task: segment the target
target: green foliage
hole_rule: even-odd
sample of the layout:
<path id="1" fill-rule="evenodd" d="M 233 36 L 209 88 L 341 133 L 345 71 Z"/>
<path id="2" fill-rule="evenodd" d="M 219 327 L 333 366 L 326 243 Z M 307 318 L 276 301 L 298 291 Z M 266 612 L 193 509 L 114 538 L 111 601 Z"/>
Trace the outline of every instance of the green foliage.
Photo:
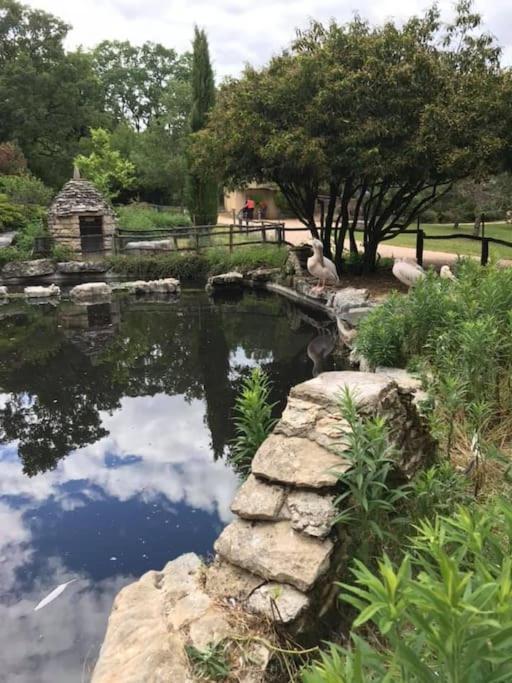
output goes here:
<path id="1" fill-rule="evenodd" d="M 276 421 L 272 416 L 272 409 L 275 404 L 271 404 L 269 399 L 270 393 L 270 385 L 268 376 L 259 368 L 255 368 L 248 377 L 243 380 L 241 391 L 236 400 L 234 410 L 235 417 L 234 419 L 236 436 L 231 446 L 230 460 L 236 470 L 245 478 L 249 474 L 253 457 L 260 446 L 272 430 Z"/>
<path id="2" fill-rule="evenodd" d="M 22 260 L 24 257 L 15 247 L 11 246 L 6 248 L 0 249 L 0 268 L 4 266 L 7 263 L 14 261 Z"/>
<path id="3" fill-rule="evenodd" d="M 365 561 L 369 560 L 370 547 L 378 552 L 378 544 L 383 542 L 389 535 L 392 516 L 400 502 L 407 497 L 409 490 L 407 486 L 398 484 L 393 474 L 400 455 L 390 441 L 388 428 L 383 417 L 363 418 L 358 413 L 356 400 L 346 388 L 340 398 L 340 413 L 348 428 L 342 435 L 343 448 L 340 454 L 349 464 L 349 470 L 336 474 L 344 490 L 336 499 L 335 503 L 340 511 L 336 521 L 350 525 L 355 532 L 357 548 L 354 552 Z"/>
<path id="4" fill-rule="evenodd" d="M 211 67 L 207 37 L 205 32 L 195 27 L 193 48 L 191 81 L 192 85 L 190 124 L 191 132 L 200 131 L 206 125 L 208 115 L 215 103 L 215 86 L 212 67 Z M 213 175 L 206 172 L 198 173 L 193 159 L 189 157 L 189 171 L 187 193 L 187 200 L 189 212 L 195 225 L 215 225 L 217 221 L 218 207 L 218 185 Z M 189 151 L 190 156 L 194 153 Z"/>
<path id="5" fill-rule="evenodd" d="M 175 277 L 185 280 L 203 280 L 209 275 L 217 274 L 231 270 L 237 270 L 243 272 L 261 267 L 282 267 L 286 259 L 287 250 L 269 247 L 244 247 L 234 251 L 230 254 L 228 250 L 220 248 L 206 250 L 199 253 L 191 252 L 171 253 L 152 256 L 117 256 L 111 257 L 110 262 L 115 272 L 130 278 L 153 279 L 164 277 Z"/>
<path id="6" fill-rule="evenodd" d="M 449 462 L 444 461 L 418 473 L 411 482 L 410 491 L 407 503 L 407 512 L 409 513 L 411 522 L 426 517 L 431 517 L 436 513 L 446 515 L 453 513 L 457 506 L 469 502 L 469 495 L 466 479 L 455 471 Z"/>
<path id="7" fill-rule="evenodd" d="M 333 681 L 391 681 L 399 683 L 475 683 L 512 680 L 512 660 L 509 655 L 512 642 L 512 562 L 510 558 L 512 539 L 512 506 L 508 501 L 500 500 L 489 506 L 460 507 L 454 515 L 420 523 L 410 543 L 410 553 L 396 567 L 385 555 L 379 563 L 378 571 L 373 573 L 357 560 L 353 571 L 355 584 L 343 584 L 342 600 L 356 608 L 359 614 L 353 624 L 352 648 L 335 648 L 303 676 L 304 683 L 325 683 Z M 356 634 L 362 627 L 367 631 L 370 623 L 378 649 Z"/>
<path id="8" fill-rule="evenodd" d="M 34 247 L 35 239 L 45 235 L 45 229 L 42 221 L 36 220 L 24 226 L 22 230 L 17 234 L 15 244 L 17 251 L 25 258 L 29 258 L 31 255 Z"/>
<path id="9" fill-rule="evenodd" d="M 184 214 L 167 211 L 157 211 L 146 206 L 135 204 L 118 207 L 119 223 L 122 228 L 137 231 L 146 231 L 158 229 L 164 229 L 183 226 L 189 226 L 191 223 L 190 218 Z"/>
<path id="10" fill-rule="evenodd" d="M 0 176 L 0 193 L 5 194 L 12 203 L 22 205 L 33 205 L 41 207 L 45 207 L 49 205 L 54 192 L 39 179 L 27 173 L 19 175 L 10 175 Z"/>
<path id="11" fill-rule="evenodd" d="M 92 150 L 89 156 L 79 155 L 75 158 L 75 163 L 86 178 L 92 181 L 103 194 L 111 199 L 115 198 L 122 190 L 131 186 L 134 181 L 134 165 L 128 160 L 123 158 L 120 153 L 112 148 L 110 133 L 102 128 L 90 129 Z"/>
<path id="12" fill-rule="evenodd" d="M 190 645 L 186 646 L 186 652 L 196 676 L 201 679 L 219 681 L 226 680 L 230 674 L 230 664 L 223 644 L 219 643 L 216 645 L 211 645 L 202 650 Z"/>
<path id="13" fill-rule="evenodd" d="M 25 221 L 25 217 L 22 208 L 10 202 L 6 194 L 0 194 L 0 232 L 14 230 L 22 227 Z"/>
<path id="14" fill-rule="evenodd" d="M 240 78 L 227 81 L 221 89 L 207 128 L 195 136 L 196 166 L 220 173 L 227 186 L 242 186 L 254 181 L 275 181 L 298 217 L 315 232 L 318 194 L 326 194 L 326 224 L 322 234 L 325 253 L 329 255 L 334 242 L 336 260 L 340 265 L 345 237 L 353 234 L 359 217 L 365 228 L 365 267 L 375 269 L 378 243 L 399 233 L 458 180 L 471 176 L 478 178 L 504 165 L 510 128 L 508 123 L 510 79 L 498 64 L 499 50 L 490 36 L 482 31 L 480 18 L 472 12 L 469 2 L 459 3 L 453 24 L 443 25 L 436 7 L 399 25 L 389 21 L 375 28 L 358 17 L 346 25 L 312 23 L 309 29 L 299 34 L 292 46 L 261 69 L 247 67 Z M 359 250 L 353 238 L 350 251 Z"/>

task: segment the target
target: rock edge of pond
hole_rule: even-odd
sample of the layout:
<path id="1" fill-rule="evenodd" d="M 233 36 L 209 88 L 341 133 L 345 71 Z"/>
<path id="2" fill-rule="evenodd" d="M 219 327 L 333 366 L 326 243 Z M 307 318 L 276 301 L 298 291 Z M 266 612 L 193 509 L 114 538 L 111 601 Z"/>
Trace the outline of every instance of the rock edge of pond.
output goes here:
<path id="1" fill-rule="evenodd" d="M 327 615 L 336 601 L 335 579 L 350 561 L 346 551 L 351 529 L 334 527 L 334 500 L 337 482 L 335 473 L 349 467 L 343 456 L 342 435 L 348 428 L 339 415 L 338 396 L 346 386 L 355 397 L 359 411 L 365 415 L 386 417 L 392 438 L 401 451 L 395 467 L 407 478 L 432 462 L 435 445 L 417 405 L 422 398 L 419 382 L 403 371 L 385 368 L 376 373 L 352 372 L 328 372 L 292 388 L 284 413 L 272 433 L 258 450 L 252 465 L 252 473 L 238 491 L 231 506 L 236 517 L 222 532 L 215 543 L 215 558 L 208 566 L 196 554 L 186 554 L 168 563 L 162 571 L 151 571 L 126 587 L 116 597 L 91 683 L 156 683 L 163 680 L 186 683 L 199 680 L 187 656 L 188 645 L 203 650 L 222 641 L 239 638 L 242 631 L 247 638 L 238 679 L 244 683 L 263 682 L 272 651 L 250 636 L 260 634 L 270 622 L 294 637 L 319 643 Z"/>

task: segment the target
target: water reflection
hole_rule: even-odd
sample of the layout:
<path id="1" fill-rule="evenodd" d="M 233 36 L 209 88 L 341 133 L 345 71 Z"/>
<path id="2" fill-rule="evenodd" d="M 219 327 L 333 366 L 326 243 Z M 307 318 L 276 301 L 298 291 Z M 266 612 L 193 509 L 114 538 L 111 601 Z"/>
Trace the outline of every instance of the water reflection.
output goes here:
<path id="1" fill-rule="evenodd" d="M 307 354 L 313 363 L 312 375 L 315 377 L 327 370 L 327 360 L 334 350 L 336 343 L 335 335 L 325 332 L 312 339 L 307 348 Z"/>
<path id="2" fill-rule="evenodd" d="M 238 481 L 225 461 L 226 446 L 233 435 L 230 414 L 242 377 L 256 364 L 268 371 L 274 387 L 272 399 L 280 411 L 290 386 L 311 376 L 306 348 L 314 333 L 295 309 L 276 299 L 247 295 L 240 301 L 209 301 L 205 295 L 187 292 L 178 303 L 152 303 L 119 299 L 110 306 L 80 307 L 65 303 L 56 308 L 9 304 L 1 310 L 0 351 L 0 637 L 2 644 L 1 681 L 24 683 L 68 683 L 82 680 L 83 671 L 94 661 L 114 595 L 128 581 L 184 552 L 208 553 L 217 534 L 230 517 L 229 504 Z M 78 578 L 54 603 L 34 614 L 33 607 L 56 586 L 73 578 Z"/>

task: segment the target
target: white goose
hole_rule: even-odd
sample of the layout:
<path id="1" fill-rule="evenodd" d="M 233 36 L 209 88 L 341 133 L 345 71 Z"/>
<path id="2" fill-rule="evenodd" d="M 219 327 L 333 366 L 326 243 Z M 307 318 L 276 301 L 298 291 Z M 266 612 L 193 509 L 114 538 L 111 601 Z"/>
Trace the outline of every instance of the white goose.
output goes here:
<path id="1" fill-rule="evenodd" d="M 423 268 L 417 264 L 401 260 L 396 260 L 392 269 L 393 275 L 401 282 L 408 287 L 412 286 L 421 279 L 425 278 L 426 274 Z"/>
<path id="2" fill-rule="evenodd" d="M 313 256 L 309 257 L 307 263 L 308 272 L 314 277 L 318 278 L 319 282 L 313 291 L 319 292 L 324 290 L 326 283 L 333 284 L 339 284 L 339 279 L 335 265 L 331 260 L 324 256 L 323 251 L 323 245 L 321 241 L 317 239 L 313 239 L 311 243 L 313 250 Z"/>

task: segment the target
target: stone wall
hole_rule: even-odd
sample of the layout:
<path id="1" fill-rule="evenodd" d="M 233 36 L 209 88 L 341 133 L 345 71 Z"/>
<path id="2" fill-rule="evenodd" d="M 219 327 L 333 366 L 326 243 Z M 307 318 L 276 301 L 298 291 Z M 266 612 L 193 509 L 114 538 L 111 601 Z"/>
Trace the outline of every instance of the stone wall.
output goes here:
<path id="1" fill-rule="evenodd" d="M 150 572 L 122 590 L 115 600 L 106 635 L 91 683 L 155 683 L 162 681 L 185 683 L 197 680 L 187 660 L 185 645 L 203 649 L 226 638 L 238 638 L 242 622 L 257 630 L 270 621 L 294 635 L 320 637 L 322 621 L 335 600 L 337 590 L 334 583 L 351 561 L 346 555 L 349 529 L 332 525 L 336 515 L 334 500 L 337 483 L 336 472 L 343 472 L 348 466 L 340 445 L 340 435 L 348 428 L 339 415 L 338 398 L 342 389 L 347 386 L 356 398 L 359 411 L 367 415 L 384 415 L 390 423 L 394 440 L 403 450 L 395 466 L 406 478 L 431 461 L 434 444 L 416 407 L 417 383 L 408 376 L 391 377 L 384 374 L 345 372 L 331 372 L 294 387 L 281 420 L 254 457 L 251 476 L 240 488 L 232 504 L 234 519 L 223 531 L 215 543 L 216 558 L 208 567 L 195 555 L 185 555 L 168 564 L 162 572 Z M 239 667 L 238 680 L 251 683 L 264 680 L 264 671 L 270 653 L 253 641 L 252 650 Z"/>
<path id="2" fill-rule="evenodd" d="M 98 214 L 88 212 L 79 214 L 76 213 L 64 215 L 51 215 L 49 218 L 48 228 L 50 235 L 54 238 L 55 242 L 69 248 L 76 254 L 81 255 L 82 251 L 80 235 L 80 216 L 94 216 Z M 110 214 L 104 214 L 102 217 L 103 225 L 104 247 L 106 253 L 111 253 L 113 249 L 113 238 L 116 227 L 116 220 L 114 216 Z"/>

